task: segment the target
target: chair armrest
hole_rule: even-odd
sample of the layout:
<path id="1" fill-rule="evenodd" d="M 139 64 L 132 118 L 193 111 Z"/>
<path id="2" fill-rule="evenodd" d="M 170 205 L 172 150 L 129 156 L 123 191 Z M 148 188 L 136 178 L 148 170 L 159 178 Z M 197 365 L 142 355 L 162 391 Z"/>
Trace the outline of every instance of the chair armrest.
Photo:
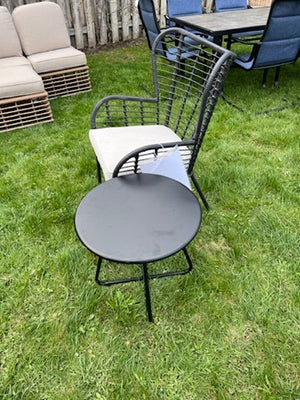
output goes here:
<path id="1" fill-rule="evenodd" d="M 188 167 L 191 155 L 191 151 L 189 150 L 189 146 L 194 146 L 194 140 L 187 140 L 185 141 L 172 142 L 160 144 L 152 144 L 140 147 L 136 149 L 129 153 L 120 160 L 116 166 L 113 173 L 112 178 L 116 177 L 120 175 L 131 173 L 136 173 L 140 172 L 140 165 L 144 163 L 152 161 L 155 156 L 162 157 L 169 154 L 170 150 L 177 145 L 180 149 L 181 156 L 186 169 L 188 169 Z"/>
<path id="2" fill-rule="evenodd" d="M 170 26 L 170 19 L 168 15 L 164 15 L 165 21 L 167 27 Z"/>
<path id="3" fill-rule="evenodd" d="M 101 99 L 94 107 L 91 116 L 91 128 L 94 129 L 98 127 L 125 126 L 134 125 L 149 124 L 156 120 L 157 110 L 157 98 L 141 97 L 118 95 L 111 95 Z M 149 122 L 149 117 L 151 117 Z"/>
<path id="4" fill-rule="evenodd" d="M 256 45 L 260 45 L 260 41 L 259 43 L 260 38 L 259 37 L 255 43 L 253 40 L 253 38 L 247 39 L 241 39 L 236 37 L 232 37 L 231 40 L 233 42 L 237 42 L 242 44 L 256 46 Z"/>

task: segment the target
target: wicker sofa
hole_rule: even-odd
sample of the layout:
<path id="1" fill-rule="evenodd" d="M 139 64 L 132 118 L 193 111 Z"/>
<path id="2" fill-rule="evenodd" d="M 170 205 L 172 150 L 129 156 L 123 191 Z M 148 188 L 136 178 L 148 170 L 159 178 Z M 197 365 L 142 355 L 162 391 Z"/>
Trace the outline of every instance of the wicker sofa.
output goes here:
<path id="1" fill-rule="evenodd" d="M 61 8 L 55 3 L 47 1 L 23 5 L 17 7 L 13 10 L 12 15 L 20 40 L 23 51 L 32 65 L 35 71 L 42 77 L 45 88 L 48 94 L 49 98 L 53 98 L 70 95 L 91 90 L 90 78 L 85 54 L 71 46 L 70 40 L 63 13 Z"/>
<path id="2" fill-rule="evenodd" d="M 53 121 L 52 113 L 47 93 L 41 78 L 33 69 L 30 62 L 24 57 L 20 43 L 11 15 L 6 7 L 0 7 L 0 132 L 26 127 L 41 123 Z"/>

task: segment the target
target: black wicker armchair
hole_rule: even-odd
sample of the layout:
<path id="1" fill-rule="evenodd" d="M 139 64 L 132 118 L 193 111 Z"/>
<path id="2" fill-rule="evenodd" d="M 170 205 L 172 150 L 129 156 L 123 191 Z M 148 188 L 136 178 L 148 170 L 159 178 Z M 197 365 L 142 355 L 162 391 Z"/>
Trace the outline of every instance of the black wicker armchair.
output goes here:
<path id="1" fill-rule="evenodd" d="M 210 120 L 219 96 L 222 90 L 225 77 L 235 56 L 231 52 L 187 31 L 177 28 L 169 28 L 160 33 L 154 42 L 152 49 L 152 61 L 154 92 L 154 97 L 132 97 L 116 95 L 106 97 L 99 101 L 94 108 L 91 118 L 91 128 L 89 136 L 96 155 L 99 181 L 101 181 L 101 170 L 106 180 L 121 174 L 140 172 L 140 164 L 152 160 L 154 155 L 160 157 L 169 152 L 178 143 L 187 172 L 208 210 L 208 204 L 193 173 L 194 166 Z M 187 37 L 191 38 L 191 44 L 187 45 Z M 169 49 L 172 49 L 172 57 L 170 57 Z M 193 55 L 187 58 L 187 54 Z"/>

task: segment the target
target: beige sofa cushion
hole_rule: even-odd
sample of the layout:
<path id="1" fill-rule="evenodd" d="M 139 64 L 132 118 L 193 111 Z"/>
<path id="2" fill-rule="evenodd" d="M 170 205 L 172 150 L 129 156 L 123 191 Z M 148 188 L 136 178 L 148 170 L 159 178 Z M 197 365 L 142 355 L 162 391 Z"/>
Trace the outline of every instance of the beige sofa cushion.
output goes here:
<path id="1" fill-rule="evenodd" d="M 70 47 L 70 40 L 63 13 L 60 7 L 52 2 L 45 1 L 41 2 L 23 5 L 15 8 L 12 14 L 15 25 L 20 39 L 23 50 L 26 55 L 30 55 L 34 54 L 67 47 Z"/>
<path id="2" fill-rule="evenodd" d="M 42 73 L 52 71 L 56 71 L 86 65 L 87 63 L 86 57 L 84 53 L 72 47 L 61 49 L 35 54 L 28 56 L 28 59 L 31 63 L 33 67 L 38 73 Z"/>
<path id="3" fill-rule="evenodd" d="M 0 58 L 0 69 L 10 67 L 14 67 L 18 66 L 27 65 L 31 66 L 31 64 L 26 57 L 20 56 L 21 57 L 14 56 L 16 57 L 12 57 Z"/>
<path id="4" fill-rule="evenodd" d="M 0 6 L 0 58 L 18 56 L 22 56 L 22 51 L 19 39 L 12 19 L 11 15 L 6 7 Z"/>
<path id="5" fill-rule="evenodd" d="M 114 127 L 108 128 L 94 129 L 90 130 L 89 135 L 90 140 L 99 163 L 100 163 L 105 179 L 106 180 L 110 179 L 117 164 L 125 155 L 138 148 L 143 146 L 157 143 L 160 144 L 171 142 L 178 142 L 182 140 L 168 127 L 161 125 L 146 125 L 144 126 Z"/>
<path id="6" fill-rule="evenodd" d="M 44 92 L 44 87 L 43 82 L 41 78 L 33 69 L 30 65 L 24 65 L 22 66 L 11 67 L 5 68 L 1 68 L 0 79 L 0 99 L 20 96 Z"/>

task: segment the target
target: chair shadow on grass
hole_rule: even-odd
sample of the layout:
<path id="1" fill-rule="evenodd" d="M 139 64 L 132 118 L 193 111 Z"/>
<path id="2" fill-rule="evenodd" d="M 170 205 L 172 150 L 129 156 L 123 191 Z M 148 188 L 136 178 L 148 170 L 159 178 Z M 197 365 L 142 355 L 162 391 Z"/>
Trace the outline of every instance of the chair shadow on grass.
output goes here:
<path id="1" fill-rule="evenodd" d="M 281 67 L 281 79 L 279 87 L 275 87 L 273 83 L 273 77 L 275 73 L 275 69 L 270 69 L 266 88 L 262 90 L 261 81 L 263 70 L 253 70 L 248 73 L 233 66 L 230 70 L 224 85 L 223 100 L 239 112 L 251 115 L 255 115 L 266 114 L 280 111 L 291 108 L 296 108 L 300 106 L 300 97 L 299 92 L 300 86 L 299 82 L 300 68 L 300 62 L 293 64 Z"/>

